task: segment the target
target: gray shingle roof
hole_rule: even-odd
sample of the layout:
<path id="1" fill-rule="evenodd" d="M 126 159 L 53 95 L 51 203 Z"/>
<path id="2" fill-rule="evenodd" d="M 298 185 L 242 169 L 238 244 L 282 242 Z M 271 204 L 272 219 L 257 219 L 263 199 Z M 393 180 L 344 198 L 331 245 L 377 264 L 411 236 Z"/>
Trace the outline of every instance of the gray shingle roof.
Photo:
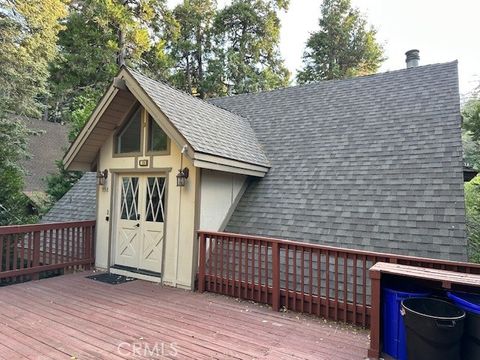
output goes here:
<path id="1" fill-rule="evenodd" d="M 127 69 L 140 85 L 196 151 L 219 156 L 261 166 L 269 166 L 269 162 L 248 121 L 240 116 L 224 110 L 160 82 L 151 79 L 131 69 Z"/>
<path id="2" fill-rule="evenodd" d="M 82 177 L 60 200 L 55 203 L 48 213 L 43 216 L 40 222 L 45 223 L 71 221 L 96 220 L 96 173 L 92 172 L 87 172 Z"/>
<path id="3" fill-rule="evenodd" d="M 248 118 L 259 140 L 265 148 L 272 166 L 265 178 L 252 180 L 227 226 L 228 231 L 285 238 L 309 242 L 380 251 L 457 260 L 466 260 L 465 214 L 462 169 L 462 154 L 457 64 L 454 62 L 420 67 L 341 81 L 331 81 L 255 94 L 249 94 L 210 100 L 214 104 Z"/>

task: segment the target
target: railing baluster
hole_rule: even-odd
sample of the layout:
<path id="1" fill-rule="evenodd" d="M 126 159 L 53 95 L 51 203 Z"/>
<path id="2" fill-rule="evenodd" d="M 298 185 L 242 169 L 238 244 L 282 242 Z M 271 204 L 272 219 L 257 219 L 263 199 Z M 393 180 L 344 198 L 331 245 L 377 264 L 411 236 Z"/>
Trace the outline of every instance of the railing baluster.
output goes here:
<path id="1" fill-rule="evenodd" d="M 240 237 L 238 240 L 239 244 L 239 284 L 238 297 L 241 298 L 242 298 L 242 293 L 243 281 L 242 283 L 243 275 L 242 259 L 243 249 L 243 241 Z"/>
<path id="2" fill-rule="evenodd" d="M 218 251 L 219 253 L 218 244 L 219 242 L 217 237 L 215 235 L 214 239 L 215 243 L 215 247 L 214 251 L 215 255 L 215 259 L 214 278 L 215 281 L 214 286 L 215 292 L 218 292 Z"/>
<path id="3" fill-rule="evenodd" d="M 293 291 L 294 289 L 293 294 L 294 298 L 293 299 L 293 311 L 296 311 L 297 301 L 297 286 L 298 282 L 297 277 L 297 249 L 298 249 L 296 245 L 293 246 L 293 255 L 294 253 L 293 262 L 293 277 L 294 281 L 293 286 L 294 286 Z"/>
<path id="4" fill-rule="evenodd" d="M 46 249 L 47 245 L 48 231 L 43 231 L 41 237 L 42 242 L 40 250 L 41 250 L 41 252 L 42 264 L 46 265 L 46 256 L 47 254 Z"/>
<path id="5" fill-rule="evenodd" d="M 49 252 L 48 250 L 49 256 L 49 261 L 48 259 L 49 264 L 52 264 L 53 262 L 53 248 L 52 250 L 53 244 L 53 231 L 51 228 L 49 231 Z"/>
<path id="6" fill-rule="evenodd" d="M 301 251 L 301 312 L 304 312 L 305 292 L 304 294 L 305 280 L 305 264 L 304 253 L 305 251 L 303 247 L 300 247 Z"/>
<path id="7" fill-rule="evenodd" d="M 224 265 L 225 261 L 224 252 L 224 240 L 223 236 L 219 238 L 220 246 L 220 280 L 221 278 L 220 287 L 220 292 L 223 294 L 225 294 L 224 287 Z"/>
<path id="8" fill-rule="evenodd" d="M 232 296 L 235 297 L 236 295 L 236 267 L 237 263 L 236 258 L 236 253 L 237 241 L 236 237 L 234 237 L 232 238 L 233 244 L 233 266 L 232 279 L 233 283 L 232 290 Z"/>
<path id="9" fill-rule="evenodd" d="M 13 251 L 12 264 L 12 270 L 16 270 L 17 269 L 18 261 L 18 234 L 12 234 Z"/>
<path id="10" fill-rule="evenodd" d="M 289 284 L 290 273 L 289 262 L 289 255 L 290 257 L 289 250 L 289 246 L 288 243 L 285 247 L 285 254 L 286 252 L 285 261 L 285 273 L 286 281 L 285 292 L 286 290 L 285 305 L 286 309 L 289 309 L 289 289 L 290 291 Z"/>
<path id="11" fill-rule="evenodd" d="M 55 229 L 55 264 L 58 264 L 59 262 L 59 230 L 57 229 Z"/>
<path id="12" fill-rule="evenodd" d="M 7 271 L 11 270 L 10 266 L 11 258 L 10 260 L 11 254 L 11 235 L 7 235 L 6 237 L 5 256 L 6 258 L 5 263 L 6 271 Z"/>
<path id="13" fill-rule="evenodd" d="M 269 243 L 267 242 L 264 243 L 265 247 L 265 256 L 264 260 L 265 266 L 265 303 L 268 303 L 268 298 L 269 290 L 268 292 L 269 286 L 269 260 L 268 262 L 269 256 Z"/>
<path id="14" fill-rule="evenodd" d="M 353 319 L 352 323 L 357 325 L 357 256 L 355 253 L 353 256 L 353 299 L 352 297 L 353 303 L 353 314 L 352 312 Z"/>
<path id="15" fill-rule="evenodd" d="M 254 295 L 255 289 L 255 241 L 256 240 L 252 239 L 252 249 L 251 253 L 252 257 L 251 264 L 251 277 L 252 283 L 250 300 L 254 300 L 255 299 Z"/>
<path id="16" fill-rule="evenodd" d="M 6 243 L 5 240 L 5 235 L 0 235 L 0 272 L 6 271 L 6 268 L 4 267 L 5 261 L 3 260 L 4 258 L 4 248 Z"/>
<path id="17" fill-rule="evenodd" d="M 320 249 L 317 249 L 317 299 L 318 303 L 317 314 L 319 317 L 321 314 L 321 260 L 322 254 Z"/>
<path id="18" fill-rule="evenodd" d="M 311 249 L 309 249 L 309 293 L 310 297 L 309 306 L 309 313 L 312 314 L 313 298 L 313 262 L 312 258 L 313 254 L 313 250 Z"/>
<path id="19" fill-rule="evenodd" d="M 245 274 L 245 292 L 244 297 L 245 299 L 249 299 L 249 295 L 250 269 L 250 250 L 249 239 L 245 239 L 245 269 L 246 267 Z"/>
<path id="20" fill-rule="evenodd" d="M 348 301 L 347 303 L 348 297 L 348 282 L 347 278 L 348 266 L 348 258 L 347 253 L 343 253 L 344 271 L 343 281 L 344 305 L 344 320 L 345 324 L 347 322 L 348 310 Z"/>
<path id="21" fill-rule="evenodd" d="M 329 316 L 330 310 L 330 254 L 328 250 L 327 250 L 325 254 L 326 254 L 326 260 L 325 264 L 326 268 L 326 305 L 325 316 L 328 320 Z"/>
<path id="22" fill-rule="evenodd" d="M 278 242 L 274 242 L 272 245 L 272 307 L 274 311 L 279 311 L 280 307 L 280 247 Z"/>
<path id="23" fill-rule="evenodd" d="M 205 277 L 206 255 L 206 251 L 205 234 L 201 233 L 199 237 L 199 269 L 198 284 L 198 288 L 199 292 L 203 292 L 205 289 Z"/>
<path id="24" fill-rule="evenodd" d="M 262 269 L 261 264 L 262 256 L 261 258 L 262 250 L 261 252 L 262 246 L 261 241 L 258 241 L 258 281 L 257 281 L 259 285 L 257 299 L 258 302 L 261 302 L 262 288 Z"/>
<path id="25" fill-rule="evenodd" d="M 362 291 L 362 326 L 366 327 L 367 322 L 366 320 L 367 306 L 367 258 L 368 257 L 364 256 L 362 258 L 362 274 L 363 272 L 362 279 L 363 284 Z"/>
<path id="26" fill-rule="evenodd" d="M 335 282 L 334 287 L 335 301 L 334 305 L 335 307 L 334 320 L 337 321 L 338 319 L 338 307 L 339 293 L 338 274 L 338 252 L 336 251 L 333 253 L 335 254 L 334 261 L 335 259 L 334 268 L 334 274 Z"/>

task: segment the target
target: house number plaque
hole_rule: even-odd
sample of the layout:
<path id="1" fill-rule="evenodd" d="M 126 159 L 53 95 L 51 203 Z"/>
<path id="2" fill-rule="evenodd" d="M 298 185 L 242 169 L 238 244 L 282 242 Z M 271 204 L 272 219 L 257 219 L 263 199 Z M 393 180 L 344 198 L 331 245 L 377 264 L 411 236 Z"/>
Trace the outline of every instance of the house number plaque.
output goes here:
<path id="1" fill-rule="evenodd" d="M 140 167 L 147 167 L 148 165 L 148 159 L 141 159 L 143 160 L 139 160 L 139 163 L 138 161 Z"/>

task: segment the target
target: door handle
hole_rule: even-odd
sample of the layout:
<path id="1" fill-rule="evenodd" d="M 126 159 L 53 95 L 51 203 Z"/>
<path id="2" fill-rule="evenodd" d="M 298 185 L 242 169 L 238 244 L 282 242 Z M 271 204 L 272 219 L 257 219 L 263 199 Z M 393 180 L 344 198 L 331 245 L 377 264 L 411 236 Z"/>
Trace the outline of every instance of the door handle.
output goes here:
<path id="1" fill-rule="evenodd" d="M 135 227 L 139 227 L 140 225 L 138 222 L 135 226 Z"/>

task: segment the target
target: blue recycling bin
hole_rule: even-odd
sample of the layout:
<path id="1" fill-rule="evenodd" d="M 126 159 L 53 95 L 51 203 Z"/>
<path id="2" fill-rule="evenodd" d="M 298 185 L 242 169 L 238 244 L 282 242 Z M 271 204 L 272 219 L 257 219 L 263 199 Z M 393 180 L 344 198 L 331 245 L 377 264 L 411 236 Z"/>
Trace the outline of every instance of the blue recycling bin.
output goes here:
<path id="1" fill-rule="evenodd" d="M 410 286 L 396 286 L 395 288 L 391 287 L 384 287 L 382 290 L 382 325 L 383 347 L 383 352 L 398 360 L 407 360 L 406 335 L 403 317 L 400 314 L 402 300 L 415 297 L 426 297 L 430 295 L 430 293 Z"/>
<path id="2" fill-rule="evenodd" d="M 476 294 L 461 292 L 447 292 L 447 296 L 459 307 L 466 312 L 465 329 L 462 341 L 462 359 L 467 360 L 476 360 L 480 359 L 480 295 Z"/>

